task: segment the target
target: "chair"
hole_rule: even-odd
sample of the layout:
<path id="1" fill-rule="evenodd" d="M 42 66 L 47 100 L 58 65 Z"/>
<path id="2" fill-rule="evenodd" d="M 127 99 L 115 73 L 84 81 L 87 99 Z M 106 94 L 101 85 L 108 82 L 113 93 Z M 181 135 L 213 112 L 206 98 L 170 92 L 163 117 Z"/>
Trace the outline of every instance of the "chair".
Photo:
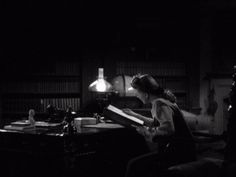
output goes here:
<path id="1" fill-rule="evenodd" d="M 211 158 L 204 158 L 199 160 L 198 160 L 187 163 L 180 164 L 173 166 L 169 167 L 167 171 L 168 171 L 167 176 L 170 177 L 223 177 L 222 174 L 222 166 L 223 160 Z"/>

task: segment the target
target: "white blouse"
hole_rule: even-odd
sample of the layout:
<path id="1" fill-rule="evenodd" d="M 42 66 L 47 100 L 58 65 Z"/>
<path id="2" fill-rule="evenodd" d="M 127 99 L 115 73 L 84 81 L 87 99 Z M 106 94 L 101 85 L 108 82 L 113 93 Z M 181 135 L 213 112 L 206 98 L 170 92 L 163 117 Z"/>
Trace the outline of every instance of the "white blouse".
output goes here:
<path id="1" fill-rule="evenodd" d="M 173 110 L 169 107 L 172 105 L 176 106 L 176 104 L 162 98 L 159 98 L 152 101 L 152 106 L 151 113 L 154 120 L 154 122 L 153 127 L 149 130 L 151 131 L 153 135 L 169 135 L 173 134 L 175 130 L 174 126 L 173 117 Z M 156 125 L 159 123 L 159 126 Z"/>

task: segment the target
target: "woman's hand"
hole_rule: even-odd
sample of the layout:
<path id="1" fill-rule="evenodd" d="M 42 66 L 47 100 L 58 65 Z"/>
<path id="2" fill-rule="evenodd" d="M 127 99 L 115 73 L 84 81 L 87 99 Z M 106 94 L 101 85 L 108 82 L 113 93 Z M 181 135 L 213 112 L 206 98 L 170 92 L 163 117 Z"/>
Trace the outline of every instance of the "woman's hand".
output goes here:
<path id="1" fill-rule="evenodd" d="M 152 139 L 153 137 L 149 127 L 143 126 L 136 126 L 136 131 L 140 134 L 145 137 L 145 139 L 151 142 L 152 142 Z"/>
<path id="2" fill-rule="evenodd" d="M 122 109 L 123 112 L 129 115 L 134 116 L 136 115 L 136 113 L 132 111 L 132 110 L 128 108 L 126 108 Z"/>
<path id="3" fill-rule="evenodd" d="M 144 126 L 136 126 L 136 131 L 142 135 L 145 136 L 148 134 L 149 134 L 148 129 L 148 127 Z"/>

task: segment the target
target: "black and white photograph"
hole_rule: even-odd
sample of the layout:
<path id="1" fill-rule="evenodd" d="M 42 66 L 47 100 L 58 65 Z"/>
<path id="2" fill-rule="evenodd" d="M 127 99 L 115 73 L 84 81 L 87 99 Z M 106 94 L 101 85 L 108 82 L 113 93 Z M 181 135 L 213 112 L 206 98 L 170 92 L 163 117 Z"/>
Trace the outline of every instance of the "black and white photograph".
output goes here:
<path id="1" fill-rule="evenodd" d="M 236 171 L 236 100 L 236 5 L 235 1 L 209 0 L 196 2 L 174 1 L 138 1 L 86 0 L 70 1 L 66 0 L 50 1 L 25 0 L 27 1 L 2 0 L 1 6 L 0 85 L 0 176 L 7 177 L 201 177 L 236 177 Z"/>

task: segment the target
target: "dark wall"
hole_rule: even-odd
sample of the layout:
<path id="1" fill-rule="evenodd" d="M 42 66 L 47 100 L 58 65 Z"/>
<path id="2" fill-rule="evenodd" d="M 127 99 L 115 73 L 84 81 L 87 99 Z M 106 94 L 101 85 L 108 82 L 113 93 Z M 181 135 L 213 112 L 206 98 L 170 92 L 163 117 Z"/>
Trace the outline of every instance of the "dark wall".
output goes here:
<path id="1" fill-rule="evenodd" d="M 236 56 L 235 49 L 235 41 L 234 43 L 236 37 L 235 32 L 235 24 L 236 14 L 235 12 L 236 6 L 235 2 L 231 1 L 226 1 L 219 0 L 212 2 L 214 1 L 201 2 L 200 20 L 201 38 L 202 40 L 201 51 L 203 54 L 202 58 L 209 61 L 210 65 L 207 73 L 222 74 L 231 74 L 233 66 L 235 63 L 234 61 Z"/>
<path id="2" fill-rule="evenodd" d="M 179 3 L 178 9 L 175 2 L 171 7 L 167 3 L 159 4 L 131 2 L 130 3 L 124 2 L 115 3 L 103 1 L 96 2 L 80 1 L 73 3 L 65 1 L 60 1 L 52 3 L 37 2 L 29 1 L 25 3 L 12 3 L 2 1 L 4 7 L 2 24 L 3 28 L 2 37 L 3 42 L 1 60 L 1 79 L 5 80 L 23 75 L 28 75 L 37 72 L 47 72 L 59 61 L 69 62 L 74 61 L 81 63 L 81 98 L 83 104 L 94 98 L 92 94 L 88 92 L 88 85 L 97 77 L 97 67 L 105 67 L 105 75 L 109 80 L 115 76 L 116 61 L 178 61 L 187 63 L 188 69 L 188 74 L 193 78 L 191 81 L 191 106 L 198 106 L 198 77 L 199 57 L 198 14 L 195 6 L 185 9 Z M 146 11 L 153 12 L 147 17 Z"/>

